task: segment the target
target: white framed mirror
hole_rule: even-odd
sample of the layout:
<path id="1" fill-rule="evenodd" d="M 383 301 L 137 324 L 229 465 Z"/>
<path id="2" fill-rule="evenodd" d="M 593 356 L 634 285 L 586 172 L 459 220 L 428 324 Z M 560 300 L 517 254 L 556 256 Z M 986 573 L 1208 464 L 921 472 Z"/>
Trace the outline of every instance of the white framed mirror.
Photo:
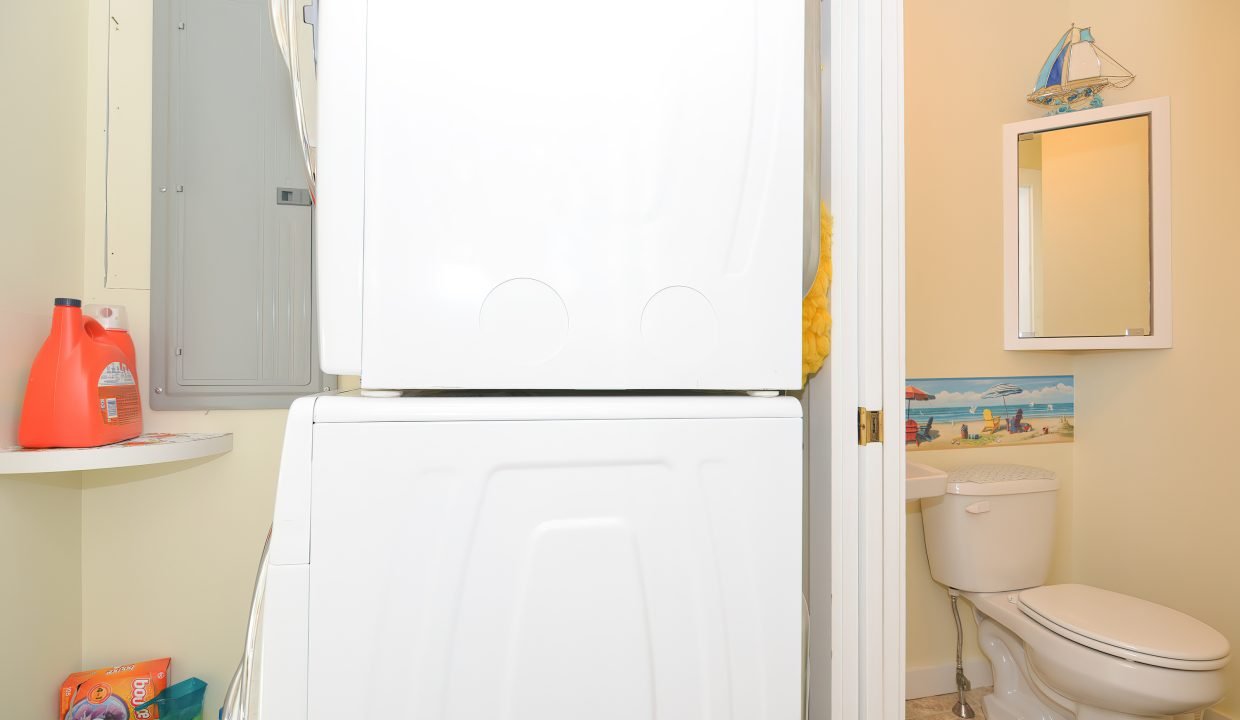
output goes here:
<path id="1" fill-rule="evenodd" d="M 1170 118 L 1169 101 L 1166 97 L 1006 124 L 1003 129 L 1005 278 L 1004 283 L 1005 348 L 1011 350 L 1171 348 Z"/>

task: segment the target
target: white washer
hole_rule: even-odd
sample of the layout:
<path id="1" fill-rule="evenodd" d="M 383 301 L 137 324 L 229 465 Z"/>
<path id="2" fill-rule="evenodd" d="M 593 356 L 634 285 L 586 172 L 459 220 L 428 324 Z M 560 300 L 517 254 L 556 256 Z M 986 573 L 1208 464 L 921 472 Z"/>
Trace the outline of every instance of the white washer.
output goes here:
<path id="1" fill-rule="evenodd" d="M 299 399 L 291 411 L 278 491 L 263 622 L 261 717 L 322 720 L 344 717 L 401 717 L 449 720 L 637 720 L 641 718 L 732 718 L 794 720 L 801 715 L 801 406 L 791 397 L 589 397 L 413 397 L 389 399 L 329 397 Z"/>
<path id="2" fill-rule="evenodd" d="M 801 0 L 634 0 L 621 5 L 560 0 L 447 2 L 423 0 L 324 3 L 320 21 L 317 267 L 323 367 L 330 372 L 361 375 L 363 388 L 476 389 L 792 389 L 800 387 L 804 155 L 805 3 Z"/>

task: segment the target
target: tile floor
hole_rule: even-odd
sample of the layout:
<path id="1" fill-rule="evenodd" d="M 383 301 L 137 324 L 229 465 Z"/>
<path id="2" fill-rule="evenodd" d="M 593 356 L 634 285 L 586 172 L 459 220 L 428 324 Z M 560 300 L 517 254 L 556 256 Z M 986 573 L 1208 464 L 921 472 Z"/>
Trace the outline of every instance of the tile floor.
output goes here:
<path id="1" fill-rule="evenodd" d="M 950 694 L 913 699 L 906 701 L 906 720 L 951 720 L 957 716 L 951 710 L 958 697 L 954 692 Z M 985 720 L 982 698 L 991 693 L 991 687 L 973 689 L 966 693 L 966 699 L 975 712 L 975 720 Z"/>

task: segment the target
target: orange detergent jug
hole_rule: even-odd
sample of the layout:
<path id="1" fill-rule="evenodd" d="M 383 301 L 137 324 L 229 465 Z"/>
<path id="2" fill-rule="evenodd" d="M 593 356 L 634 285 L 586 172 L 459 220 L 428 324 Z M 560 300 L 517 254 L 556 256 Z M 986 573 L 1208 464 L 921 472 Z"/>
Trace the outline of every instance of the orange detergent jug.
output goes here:
<path id="1" fill-rule="evenodd" d="M 69 447 L 92 447 L 118 442 L 138 436 L 142 431 L 141 402 L 130 355 L 117 342 L 115 336 L 93 319 L 83 317 L 80 299 L 56 298 L 51 332 L 36 357 L 28 380 L 19 429 L 19 444 L 28 448 Z"/>
<path id="2" fill-rule="evenodd" d="M 123 350 L 126 356 L 128 366 L 134 377 L 136 383 L 138 379 L 136 353 L 134 344 L 128 330 L 127 314 L 124 306 L 116 305 L 93 304 L 84 306 L 83 310 L 84 314 L 100 323 L 107 332 L 110 340 Z"/>

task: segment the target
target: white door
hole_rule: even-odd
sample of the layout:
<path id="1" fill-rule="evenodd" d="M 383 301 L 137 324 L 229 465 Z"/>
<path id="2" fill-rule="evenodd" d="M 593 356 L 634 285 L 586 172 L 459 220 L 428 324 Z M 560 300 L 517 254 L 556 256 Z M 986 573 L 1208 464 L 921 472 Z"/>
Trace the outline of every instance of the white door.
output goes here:
<path id="1" fill-rule="evenodd" d="M 794 720 L 800 717 L 801 607 L 801 424 L 799 407 L 791 398 L 538 398 L 410 398 L 398 400 L 355 400 L 350 407 L 381 407 L 382 422 L 327 422 L 322 410 L 314 427 L 309 578 L 309 718 L 372 717 L 453 720 L 636 720 L 640 718 Z"/>
<path id="2" fill-rule="evenodd" d="M 803 158 L 804 0 L 636 0 L 618 5 L 560 0 L 451 2 L 371 0 L 354 8 L 324 6 L 320 58 L 320 232 L 323 305 L 331 315 L 324 327 L 325 356 L 360 375 L 367 388 L 792 389 L 799 387 Z M 340 313 L 354 313 L 358 319 L 338 324 Z M 361 321 L 360 336 L 347 327 Z"/>
<path id="3" fill-rule="evenodd" d="M 807 416 L 809 445 L 809 592 L 811 613 L 809 711 L 810 720 L 890 720 L 904 715 L 905 577 L 904 439 L 904 355 L 903 0 L 824 0 L 829 26 L 825 84 L 829 87 L 828 194 L 835 221 L 833 251 L 835 273 L 831 291 L 832 353 L 824 370 L 809 383 Z M 881 439 L 859 447 L 859 409 L 883 411 L 885 425 Z"/>

